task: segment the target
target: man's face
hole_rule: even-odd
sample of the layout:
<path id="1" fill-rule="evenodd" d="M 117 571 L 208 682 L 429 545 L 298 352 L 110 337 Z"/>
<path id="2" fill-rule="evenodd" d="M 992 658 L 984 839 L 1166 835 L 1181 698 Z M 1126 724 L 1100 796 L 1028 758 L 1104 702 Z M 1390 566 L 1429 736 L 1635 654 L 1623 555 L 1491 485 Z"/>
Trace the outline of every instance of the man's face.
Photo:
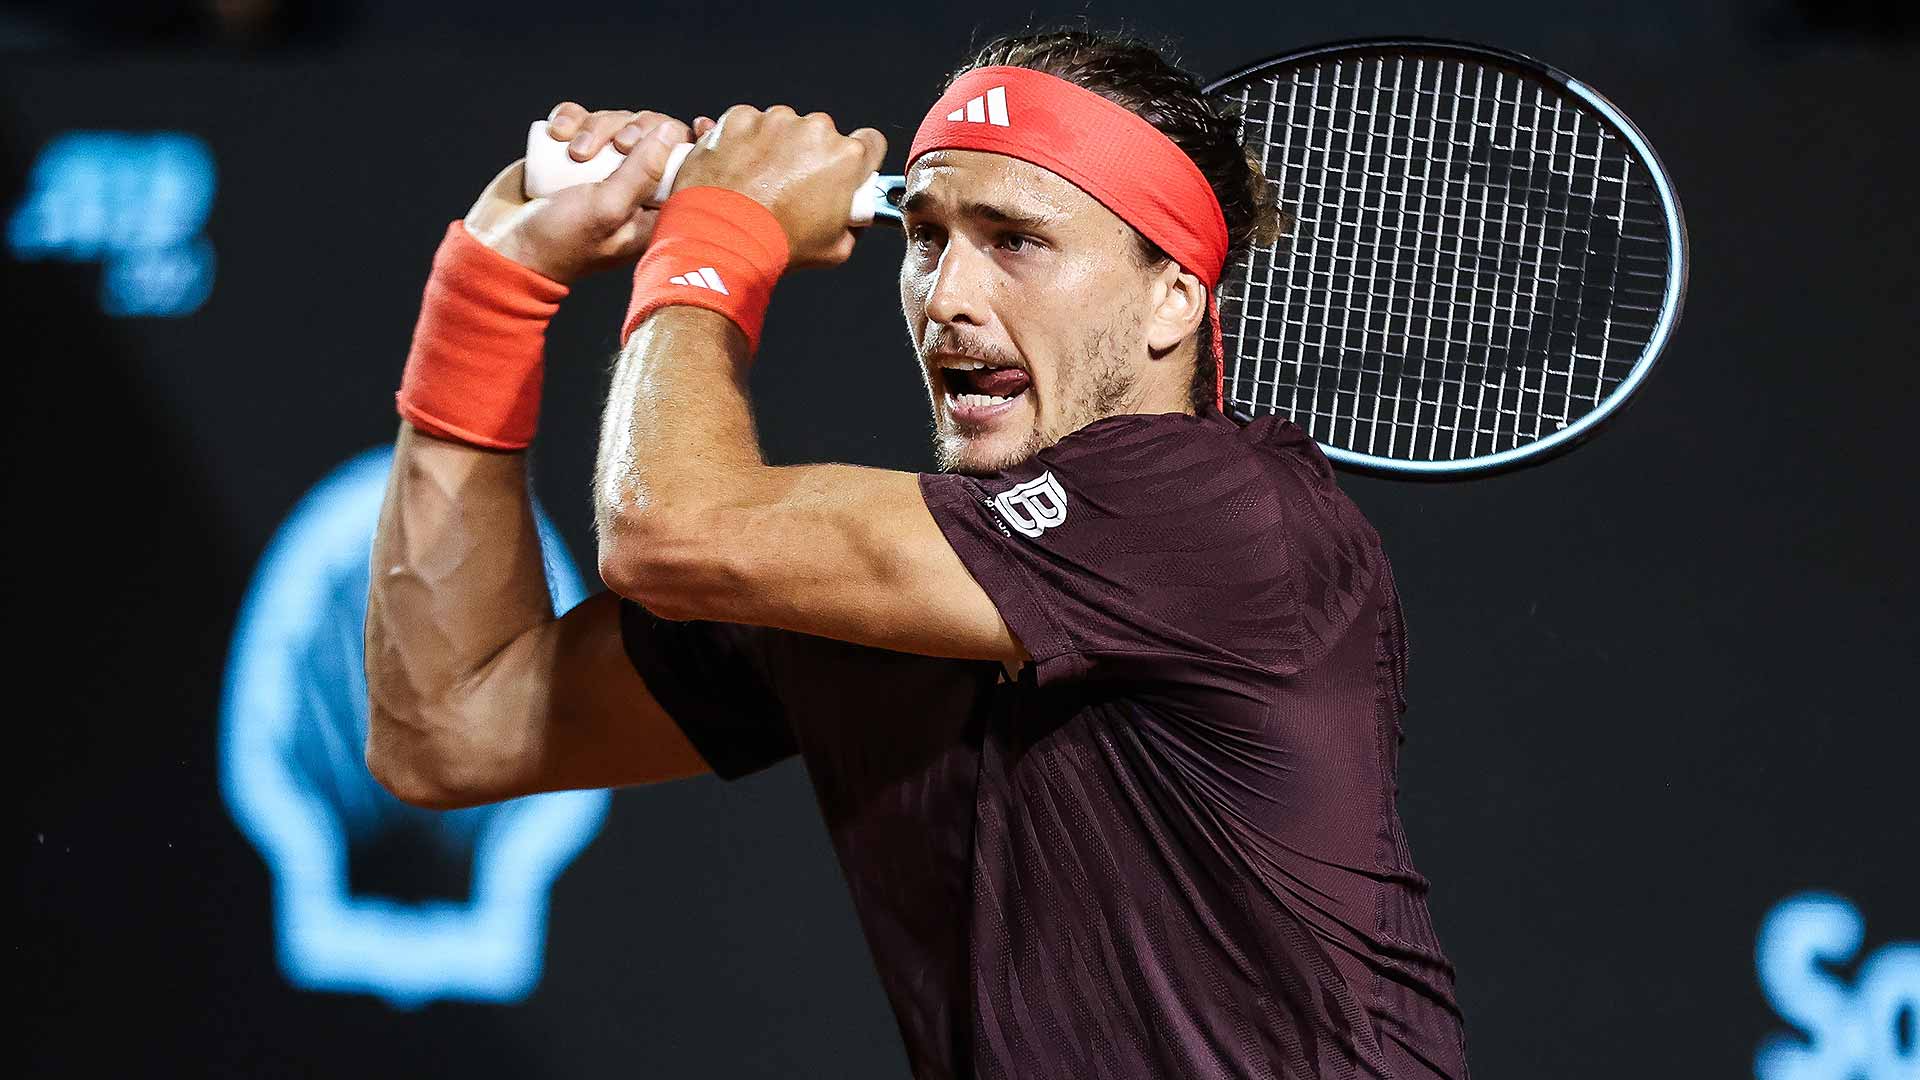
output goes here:
<path id="1" fill-rule="evenodd" d="M 1095 419 L 1133 410 L 1141 369 L 1147 357 L 1143 326 L 1153 273 L 1141 261 L 1133 229 L 1092 197 L 1052 172 L 1005 155 L 943 149 L 920 157 L 909 173 L 904 201 L 907 241 L 900 279 L 903 309 L 931 397 L 938 460 L 942 469 L 968 473 L 988 472 L 1014 465 Z"/>

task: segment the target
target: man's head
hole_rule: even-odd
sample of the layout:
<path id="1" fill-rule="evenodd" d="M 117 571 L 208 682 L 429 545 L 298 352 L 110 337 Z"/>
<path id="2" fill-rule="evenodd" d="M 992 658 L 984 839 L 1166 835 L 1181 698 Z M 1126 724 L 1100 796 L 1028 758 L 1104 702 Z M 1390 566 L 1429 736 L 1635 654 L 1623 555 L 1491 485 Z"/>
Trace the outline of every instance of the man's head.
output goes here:
<path id="1" fill-rule="evenodd" d="M 907 247 L 900 274 L 903 307 L 932 398 L 936 446 L 942 468 L 966 472 L 990 471 L 1019 462 L 1089 422 L 1114 414 L 1189 411 L 1212 404 L 1217 373 L 1209 345 L 1213 331 L 1205 279 L 1216 267 L 1184 267 L 1101 201 L 1055 172 L 1016 157 L 975 149 L 934 149 L 913 160 L 906 193 Z M 1187 155 L 1220 205 L 1230 262 L 1256 238 L 1269 243 L 1273 214 L 1268 186 L 1245 155 L 1236 118 L 1201 93 L 1199 83 L 1142 42 L 1081 31 L 1055 31 L 1000 39 L 983 48 L 952 76 L 992 67 L 1028 68 L 1071 83 L 1137 115 Z"/>

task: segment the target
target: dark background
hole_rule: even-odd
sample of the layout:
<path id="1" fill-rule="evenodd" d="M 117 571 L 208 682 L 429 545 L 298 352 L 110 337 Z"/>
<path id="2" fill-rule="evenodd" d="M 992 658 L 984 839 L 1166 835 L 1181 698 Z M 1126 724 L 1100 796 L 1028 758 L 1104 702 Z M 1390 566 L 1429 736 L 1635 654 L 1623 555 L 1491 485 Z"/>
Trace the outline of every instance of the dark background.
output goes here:
<path id="1" fill-rule="evenodd" d="M 1683 323 L 1641 400 L 1607 435 L 1550 466 L 1461 484 L 1344 480 L 1385 538 L 1405 597 L 1414 647 L 1402 807 L 1459 982 L 1480 1077 L 1752 1076 L 1754 1047 L 1785 1025 L 1762 998 L 1752 959 L 1759 920 L 1782 897 L 1813 887 L 1849 896 L 1866 916 L 1867 949 L 1920 936 L 1914 656 L 1916 273 L 1915 28 L 1907 4 L 1521 2 L 1032 6 L 976 2 L 819 8 L 726 1 L 662 9 L 637 3 L 268 5 L 37 5 L 0 14 L 0 197 L 12 211 L 38 148 L 66 129 L 191 131 L 213 148 L 220 184 L 208 230 L 220 267 L 206 306 L 182 320 L 105 318 L 93 265 L 5 262 L 7 591 L 23 833 L 14 963 L 30 1074 L 901 1076 L 897 1037 L 798 764 L 729 786 L 709 778 L 616 794 L 609 822 L 554 889 L 544 980 L 517 1006 L 439 1003 L 406 1012 L 369 997 L 296 991 L 274 965 L 267 872 L 219 800 L 216 738 L 221 674 L 240 596 L 268 539 L 304 490 L 345 458 L 394 436 L 391 402 L 429 259 L 440 234 L 556 100 L 714 114 L 735 101 L 817 108 L 887 133 L 899 158 L 945 69 L 986 36 L 1065 16 L 1177 38 L 1186 65 L 1208 75 L 1301 43 L 1386 33 L 1461 37 L 1536 55 L 1599 87 L 1639 123 L 1667 161 L 1688 216 L 1695 264 Z M 927 468 L 925 404 L 896 306 L 897 238 L 876 232 L 846 268 L 783 283 L 755 377 L 764 442 L 773 458 Z M 587 482 L 624 286 L 618 276 L 579 287 L 554 325 L 536 485 L 583 568 L 593 567 Z"/>

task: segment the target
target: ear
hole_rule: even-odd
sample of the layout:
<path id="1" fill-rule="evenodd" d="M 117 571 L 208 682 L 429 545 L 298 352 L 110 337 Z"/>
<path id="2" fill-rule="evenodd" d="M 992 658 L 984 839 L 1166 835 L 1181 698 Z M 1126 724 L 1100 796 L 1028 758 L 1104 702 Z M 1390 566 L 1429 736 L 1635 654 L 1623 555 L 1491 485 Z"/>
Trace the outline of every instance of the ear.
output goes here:
<path id="1" fill-rule="evenodd" d="M 1147 345 L 1155 356 L 1165 355 L 1193 334 L 1207 310 L 1207 290 L 1200 280 L 1169 259 L 1154 284 L 1145 328 Z"/>

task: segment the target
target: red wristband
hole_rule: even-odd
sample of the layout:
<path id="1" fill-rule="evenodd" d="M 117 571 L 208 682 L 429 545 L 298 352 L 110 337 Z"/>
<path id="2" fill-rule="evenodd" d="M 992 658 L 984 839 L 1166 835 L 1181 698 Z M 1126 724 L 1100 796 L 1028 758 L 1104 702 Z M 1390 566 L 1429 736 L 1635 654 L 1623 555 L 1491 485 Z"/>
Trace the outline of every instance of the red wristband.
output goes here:
<path id="1" fill-rule="evenodd" d="M 541 389 L 545 329 L 569 289 L 474 240 L 461 221 L 452 222 L 435 256 L 396 403 L 399 414 L 417 428 L 436 436 L 491 449 L 518 450 L 532 443 L 537 424 Z"/>
<path id="2" fill-rule="evenodd" d="M 785 232 L 770 211 L 748 196 L 724 188 L 696 187 L 675 192 L 661 208 L 649 249 L 636 267 L 632 297 L 620 337 L 623 345 L 643 319 L 660 308 L 672 305 L 697 306 L 717 312 L 734 322 L 748 338 L 749 352 L 756 351 L 774 285 L 786 267 L 790 252 Z"/>

